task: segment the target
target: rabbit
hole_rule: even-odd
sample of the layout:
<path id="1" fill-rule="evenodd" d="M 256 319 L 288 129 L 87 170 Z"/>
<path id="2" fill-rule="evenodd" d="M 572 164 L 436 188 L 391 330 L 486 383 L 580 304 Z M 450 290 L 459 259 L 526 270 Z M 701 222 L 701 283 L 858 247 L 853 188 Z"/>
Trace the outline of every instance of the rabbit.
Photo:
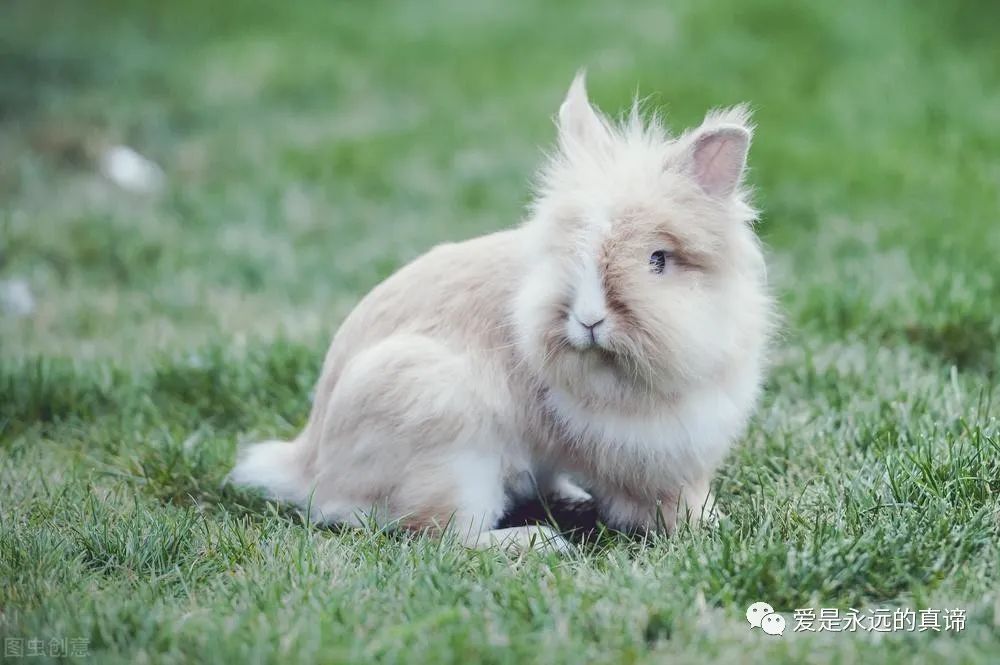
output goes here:
<path id="1" fill-rule="evenodd" d="M 437 246 L 376 286 L 343 321 L 326 355 L 308 423 L 293 442 L 269 441 L 244 449 L 228 479 L 307 509 L 315 521 L 358 525 L 368 519 L 409 529 L 440 531 L 449 525 L 470 548 L 504 543 L 565 549 L 565 540 L 546 526 L 495 529 L 511 501 L 543 495 L 594 501 L 603 520 L 613 528 L 673 531 L 681 519 L 697 520 L 717 514 L 709 483 L 727 452 L 744 431 L 760 394 L 773 318 L 762 249 L 752 227 L 757 218 L 743 179 L 753 129 L 746 106 L 709 112 L 699 127 L 671 137 L 657 116 L 642 113 L 638 102 L 618 122 L 607 118 L 589 102 L 582 70 L 573 81 L 556 117 L 558 144 L 537 175 L 534 198 L 521 225 L 475 239 Z"/>

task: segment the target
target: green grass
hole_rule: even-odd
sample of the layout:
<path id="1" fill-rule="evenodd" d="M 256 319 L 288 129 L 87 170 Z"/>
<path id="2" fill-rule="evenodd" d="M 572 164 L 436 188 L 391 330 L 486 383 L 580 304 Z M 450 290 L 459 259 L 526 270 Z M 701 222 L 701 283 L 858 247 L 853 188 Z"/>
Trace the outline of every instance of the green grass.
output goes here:
<path id="1" fill-rule="evenodd" d="M 1000 159 L 1000 66 L 994 32 L 1000 9 L 991 2 L 745 2 L 740 0 L 616 3 L 325 2 L 94 2 L 7 0 L 0 23 L 0 280 L 27 280 L 38 306 L 28 318 L 0 314 L 0 637 L 86 639 L 94 662 L 529 662 L 992 663 L 1000 652 L 1000 428 L 993 389 L 1000 374 Z M 453 543 L 365 530 L 339 532 L 312 528 L 280 509 L 220 485 L 240 441 L 292 435 L 303 423 L 325 346 L 339 321 L 371 286 L 439 241 L 466 238 L 516 223 L 528 198 L 528 178 L 553 133 L 550 119 L 575 69 L 589 65 L 592 96 L 609 111 L 625 107 L 636 90 L 665 107 L 675 128 L 696 123 L 706 108 L 747 100 L 760 124 L 751 158 L 773 278 L 786 322 L 761 412 L 717 479 L 725 520 L 717 527 L 639 543 L 613 534 L 567 558 L 466 551 Z M 794 608 L 963 608 L 969 615 L 963 632 L 792 634 L 777 639 L 750 632 L 742 614 L 757 599 L 790 614 Z M 155 196 L 128 195 L 100 177 L 93 162 L 103 146 L 123 141 L 164 166 L 168 187 Z"/>

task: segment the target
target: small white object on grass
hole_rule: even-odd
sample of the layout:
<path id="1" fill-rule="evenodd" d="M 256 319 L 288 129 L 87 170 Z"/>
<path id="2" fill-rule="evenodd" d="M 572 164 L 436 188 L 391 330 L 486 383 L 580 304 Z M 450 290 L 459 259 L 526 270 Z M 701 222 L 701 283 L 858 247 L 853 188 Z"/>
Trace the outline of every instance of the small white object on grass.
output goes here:
<path id="1" fill-rule="evenodd" d="M 99 160 L 100 169 L 103 175 L 120 187 L 129 191 L 141 193 L 149 193 L 157 190 L 163 185 L 164 174 L 160 166 L 128 146 L 116 145 L 108 148 L 103 152 Z"/>
<path id="2" fill-rule="evenodd" d="M 35 300 L 27 281 L 23 279 L 0 280 L 0 312 L 15 318 L 27 317 L 35 311 Z"/>

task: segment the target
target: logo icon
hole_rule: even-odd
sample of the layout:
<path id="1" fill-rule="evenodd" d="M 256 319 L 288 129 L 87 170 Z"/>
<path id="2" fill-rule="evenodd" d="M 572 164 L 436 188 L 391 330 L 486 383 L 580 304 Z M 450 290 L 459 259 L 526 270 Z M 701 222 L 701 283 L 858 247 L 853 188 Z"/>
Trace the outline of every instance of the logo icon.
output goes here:
<path id="1" fill-rule="evenodd" d="M 776 636 L 782 635 L 785 629 L 786 623 L 784 618 L 781 614 L 773 613 L 764 616 L 761 622 L 761 625 L 763 632 L 769 635 Z"/>
<path id="2" fill-rule="evenodd" d="M 771 605 L 765 602 L 758 601 L 751 604 L 746 611 L 746 617 L 750 627 L 751 631 L 755 628 L 760 627 L 764 633 L 774 636 L 779 636 L 783 634 L 786 626 L 785 618 L 781 615 L 776 613 Z"/>

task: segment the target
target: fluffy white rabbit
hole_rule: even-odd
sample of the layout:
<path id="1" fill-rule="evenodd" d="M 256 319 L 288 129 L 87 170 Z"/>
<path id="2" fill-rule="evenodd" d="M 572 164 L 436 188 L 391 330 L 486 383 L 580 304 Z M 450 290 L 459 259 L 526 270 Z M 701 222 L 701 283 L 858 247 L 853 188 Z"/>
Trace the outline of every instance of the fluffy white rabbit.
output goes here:
<path id="1" fill-rule="evenodd" d="M 606 522 L 619 528 L 675 528 L 679 516 L 697 519 L 713 510 L 709 481 L 729 448 L 743 432 L 759 396 L 772 312 L 762 253 L 752 227 L 755 217 L 742 182 L 752 130 L 745 107 L 709 113 L 700 127 L 671 138 L 655 117 L 645 119 L 636 107 L 621 122 L 613 122 L 591 107 L 581 73 L 573 82 L 558 115 L 558 147 L 541 170 L 527 219 L 519 228 L 433 249 L 376 286 L 343 322 L 326 356 L 308 424 L 293 442 L 261 442 L 244 450 L 229 479 L 305 508 L 317 521 L 356 524 L 367 515 L 411 529 L 438 529 L 450 524 L 467 544 L 479 546 L 505 540 L 563 543 L 543 526 L 494 531 L 512 500 L 537 493 L 586 498 L 591 492 Z"/>

